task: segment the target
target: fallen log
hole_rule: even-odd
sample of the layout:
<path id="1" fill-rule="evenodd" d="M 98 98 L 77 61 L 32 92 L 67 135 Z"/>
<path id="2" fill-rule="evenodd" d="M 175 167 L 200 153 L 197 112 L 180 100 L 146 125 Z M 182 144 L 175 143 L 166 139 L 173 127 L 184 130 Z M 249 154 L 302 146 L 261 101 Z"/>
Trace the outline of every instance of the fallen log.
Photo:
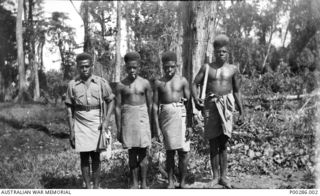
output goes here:
<path id="1" fill-rule="evenodd" d="M 284 99 L 285 100 L 296 100 L 304 98 L 308 98 L 318 96 L 320 95 L 320 92 L 317 92 L 313 93 L 306 94 L 290 95 L 284 95 L 278 94 L 274 96 L 264 96 L 260 95 L 248 96 L 242 95 L 242 97 L 243 99 L 252 100 L 260 99 L 264 101 L 275 101 Z"/>

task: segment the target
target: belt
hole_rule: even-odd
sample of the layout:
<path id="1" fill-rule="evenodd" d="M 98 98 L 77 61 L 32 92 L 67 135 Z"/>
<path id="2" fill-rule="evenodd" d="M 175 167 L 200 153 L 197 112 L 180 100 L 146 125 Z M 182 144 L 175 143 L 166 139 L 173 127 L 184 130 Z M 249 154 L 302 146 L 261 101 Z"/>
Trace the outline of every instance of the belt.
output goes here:
<path id="1" fill-rule="evenodd" d="M 77 111 L 89 111 L 95 109 L 100 109 L 100 105 L 91 106 L 83 105 L 75 105 L 74 109 Z"/>

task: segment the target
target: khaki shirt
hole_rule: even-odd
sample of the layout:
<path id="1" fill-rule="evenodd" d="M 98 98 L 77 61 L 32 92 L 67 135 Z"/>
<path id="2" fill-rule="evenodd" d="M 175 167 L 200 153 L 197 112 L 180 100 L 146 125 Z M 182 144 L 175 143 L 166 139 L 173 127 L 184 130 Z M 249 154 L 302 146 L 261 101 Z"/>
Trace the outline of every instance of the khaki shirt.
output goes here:
<path id="1" fill-rule="evenodd" d="M 101 98 L 107 102 L 113 101 L 112 100 L 115 96 L 112 92 L 111 88 L 108 82 L 104 79 L 98 76 L 93 75 L 89 78 L 90 82 L 88 88 L 85 84 L 79 77 L 70 81 L 68 84 L 68 87 L 66 97 L 65 104 L 70 106 L 75 105 L 80 105 L 93 106 L 100 105 L 100 95 L 99 91 L 101 91 Z"/>

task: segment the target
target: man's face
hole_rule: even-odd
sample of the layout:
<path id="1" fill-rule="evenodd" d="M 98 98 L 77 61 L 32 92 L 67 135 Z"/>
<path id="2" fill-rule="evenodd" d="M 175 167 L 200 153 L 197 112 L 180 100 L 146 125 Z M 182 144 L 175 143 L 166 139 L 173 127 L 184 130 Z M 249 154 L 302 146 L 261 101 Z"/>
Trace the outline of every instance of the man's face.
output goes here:
<path id="1" fill-rule="evenodd" d="M 82 60 L 77 62 L 77 68 L 79 72 L 81 77 L 86 78 L 90 77 L 92 73 L 92 64 L 90 60 L 88 59 L 86 60 Z"/>
<path id="2" fill-rule="evenodd" d="M 174 61 L 167 61 L 169 62 L 165 62 L 163 65 L 163 67 L 166 77 L 170 77 L 174 76 L 174 75 L 176 71 L 176 62 Z"/>
<path id="3" fill-rule="evenodd" d="M 139 68 L 139 64 L 138 61 L 130 61 L 126 63 L 126 69 L 127 73 L 130 78 L 135 79 L 138 75 Z"/>
<path id="4" fill-rule="evenodd" d="M 228 51 L 227 47 L 223 46 L 224 47 L 215 48 L 214 51 L 215 57 L 217 61 L 222 62 L 226 62 L 228 57 Z"/>

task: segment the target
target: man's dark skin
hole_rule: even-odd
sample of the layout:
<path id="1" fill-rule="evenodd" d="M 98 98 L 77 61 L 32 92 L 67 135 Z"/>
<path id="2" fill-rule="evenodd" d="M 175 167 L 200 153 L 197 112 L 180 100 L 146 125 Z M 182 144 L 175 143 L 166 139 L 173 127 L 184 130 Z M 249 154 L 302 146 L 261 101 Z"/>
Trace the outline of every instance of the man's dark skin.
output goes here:
<path id="1" fill-rule="evenodd" d="M 228 58 L 228 50 L 226 46 L 214 47 L 214 54 L 217 61 L 209 65 L 208 80 L 206 92 L 206 97 L 211 93 L 218 95 L 225 95 L 233 92 L 235 103 L 239 111 L 239 121 L 242 122 L 243 120 L 243 110 L 240 97 L 240 74 L 237 67 L 227 62 Z M 210 140 L 210 156 L 213 175 L 212 185 L 216 185 L 218 181 L 219 171 L 219 165 L 220 167 L 220 184 L 230 188 L 231 186 L 226 177 L 227 169 L 227 152 L 226 148 L 227 140 L 222 140 L 224 141 L 218 140 L 222 138 L 218 137 Z M 196 104 L 197 108 L 204 108 L 204 100 L 200 99 L 198 94 L 197 87 L 202 84 L 205 76 L 205 66 L 202 66 L 200 70 L 196 76 L 192 85 L 192 95 Z M 222 143 L 223 147 L 218 147 L 217 144 L 221 144 Z"/>
<path id="2" fill-rule="evenodd" d="M 175 61 L 166 61 L 163 65 L 165 76 L 160 79 L 155 81 L 155 86 L 153 98 L 153 113 L 155 121 L 155 125 L 157 137 L 159 140 L 161 132 L 158 116 L 159 104 L 166 104 L 180 102 L 184 100 L 186 104 L 189 103 L 190 98 L 190 94 L 189 85 L 186 78 L 176 75 L 177 66 Z M 166 161 L 166 166 L 168 174 L 168 188 L 174 188 L 174 177 L 173 179 L 175 165 L 174 160 L 175 152 L 178 151 L 179 159 L 179 165 L 180 177 L 179 181 L 181 188 L 185 188 L 185 179 L 187 171 L 188 159 L 188 153 L 181 150 L 167 150 L 166 153 L 167 156 Z M 186 135 L 189 135 L 191 129 L 188 123 Z M 188 120 L 191 115 L 187 113 Z"/>
<path id="3" fill-rule="evenodd" d="M 137 105 L 147 104 L 148 109 L 149 119 L 151 119 L 152 90 L 149 81 L 137 75 L 140 67 L 138 59 L 133 61 L 128 61 L 125 66 L 128 76 L 117 85 L 116 100 L 116 119 L 118 131 L 117 139 L 122 143 L 122 139 L 121 120 L 121 105 L 125 104 L 132 105 L 136 106 Z M 131 188 L 139 188 L 139 169 L 140 167 L 141 183 L 141 188 L 147 188 L 147 175 L 148 157 L 147 148 L 130 148 L 129 151 L 129 165 L 132 178 L 132 183 Z"/>
<path id="4" fill-rule="evenodd" d="M 100 169 L 101 171 L 100 162 L 100 152 L 95 152 L 80 152 L 81 165 L 81 169 L 84 180 L 87 188 L 91 188 L 89 157 L 91 157 L 92 163 L 91 163 L 93 178 L 93 188 L 98 190 L 100 182 Z M 89 78 L 91 77 L 92 73 L 93 66 L 91 60 L 87 59 L 85 60 L 81 60 L 77 61 L 77 68 L 80 75 L 81 80 L 84 81 L 86 86 L 89 86 L 90 83 Z M 75 139 L 74 120 L 73 113 L 74 115 L 73 107 L 67 105 L 68 120 L 70 133 L 70 143 L 73 149 L 75 147 Z M 112 100 L 111 102 L 103 104 L 106 106 L 105 109 L 107 108 L 106 113 L 104 112 L 103 117 L 102 115 L 103 122 L 101 126 L 102 130 L 106 130 L 109 124 L 109 120 L 112 112 L 114 108 L 114 101 Z"/>

